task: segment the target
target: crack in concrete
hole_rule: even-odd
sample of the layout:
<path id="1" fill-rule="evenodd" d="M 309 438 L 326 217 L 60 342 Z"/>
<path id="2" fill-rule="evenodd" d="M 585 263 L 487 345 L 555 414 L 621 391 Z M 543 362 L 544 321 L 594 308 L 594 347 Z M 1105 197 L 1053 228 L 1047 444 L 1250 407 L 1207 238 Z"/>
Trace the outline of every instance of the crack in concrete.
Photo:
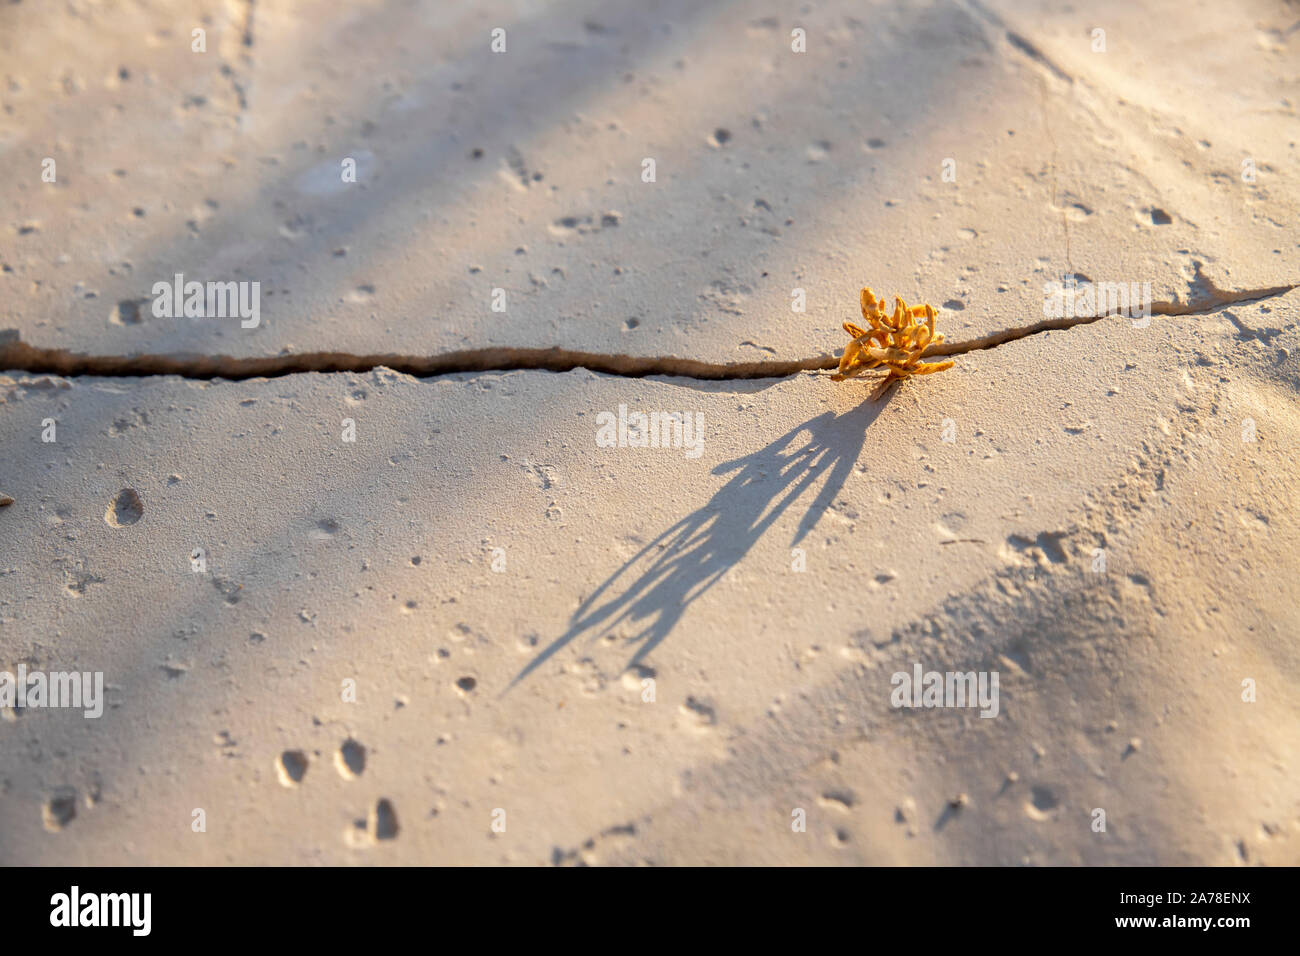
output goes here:
<path id="1" fill-rule="evenodd" d="M 633 379 L 656 375 L 715 381 L 784 378 L 801 372 L 837 369 L 839 356 L 826 354 L 793 360 L 766 360 L 736 363 L 714 363 L 670 356 L 641 356 L 590 352 L 560 348 L 521 348 L 499 347 L 456 351 L 426 356 L 379 353 L 367 355 L 322 351 L 249 358 L 196 354 L 89 355 L 62 349 L 41 348 L 21 342 L 17 329 L 0 330 L 0 370 L 61 376 L 142 377 L 173 375 L 188 379 L 244 380 L 308 373 L 365 373 L 382 366 L 420 379 L 455 374 L 528 370 L 566 372 L 580 369 Z M 926 358 L 958 355 L 988 349 L 1048 331 L 1068 329 L 1114 317 L 1128 317 L 1121 309 L 1087 316 L 1056 318 L 1004 329 L 974 339 L 943 343 L 928 350 Z M 1232 293 L 1210 286 L 1210 298 L 1187 304 L 1153 302 L 1151 315 L 1180 316 L 1208 314 L 1233 306 L 1274 298 L 1300 288 L 1300 283 Z"/>
<path id="2" fill-rule="evenodd" d="M 968 0 L 967 6 L 977 16 L 996 29 L 1002 31 L 1007 42 L 1013 47 L 1029 59 L 1050 72 L 1058 79 L 1071 84 L 1076 82 L 1074 77 L 1049 58 L 1039 47 L 1023 35 L 1014 30 L 996 13 L 977 0 Z"/>
<path id="3" fill-rule="evenodd" d="M 1067 329 L 1115 317 L 1130 317 L 1122 310 L 1113 310 L 1089 316 L 1045 319 L 1029 325 L 1009 328 L 974 339 L 961 342 L 943 343 L 927 351 L 926 357 L 964 354 L 973 351 L 994 348 L 1003 344 L 1047 331 Z M 1248 304 L 1284 295 L 1300 287 L 1299 283 L 1256 290 L 1226 291 L 1211 287 L 1211 297 L 1194 303 L 1155 302 L 1151 304 L 1150 315 L 1173 317 L 1211 314 L 1235 305 Z"/>

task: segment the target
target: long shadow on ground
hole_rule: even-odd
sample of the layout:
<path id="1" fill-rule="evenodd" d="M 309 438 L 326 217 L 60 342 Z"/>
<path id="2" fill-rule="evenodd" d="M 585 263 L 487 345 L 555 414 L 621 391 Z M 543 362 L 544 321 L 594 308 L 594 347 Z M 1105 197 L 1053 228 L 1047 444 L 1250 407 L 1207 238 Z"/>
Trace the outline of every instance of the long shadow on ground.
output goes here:
<path id="1" fill-rule="evenodd" d="M 746 555 L 767 530 L 821 481 L 790 542 L 794 547 L 811 531 L 834 500 L 860 457 L 868 429 L 889 401 L 868 401 L 843 414 L 825 413 L 799 425 L 755 453 L 715 466 L 713 474 L 735 473 L 706 504 L 666 529 L 623 565 L 577 608 L 565 633 L 540 652 L 511 682 L 512 687 L 584 633 L 594 638 L 630 621 L 636 628 L 627 643 L 640 644 L 626 667 L 635 667 L 671 633 L 691 604 L 705 593 Z"/>

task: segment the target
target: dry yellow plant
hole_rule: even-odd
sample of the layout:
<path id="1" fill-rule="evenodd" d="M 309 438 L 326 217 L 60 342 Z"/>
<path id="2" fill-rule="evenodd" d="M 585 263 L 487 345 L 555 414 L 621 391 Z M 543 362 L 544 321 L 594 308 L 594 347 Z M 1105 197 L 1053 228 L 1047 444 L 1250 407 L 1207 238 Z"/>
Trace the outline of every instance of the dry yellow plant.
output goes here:
<path id="1" fill-rule="evenodd" d="M 929 304 L 909 307 L 901 297 L 896 297 L 892 317 L 881 309 L 884 300 L 877 300 L 870 288 L 863 288 L 861 294 L 861 312 L 871 329 L 867 332 L 853 323 L 845 322 L 843 328 L 854 338 L 846 347 L 832 380 L 841 381 L 884 365 L 889 370 L 880 390 L 895 380 L 903 380 L 915 375 L 929 374 L 950 368 L 955 364 L 951 360 L 922 364 L 921 359 L 929 348 L 942 342 L 945 336 L 934 331 L 935 310 Z"/>

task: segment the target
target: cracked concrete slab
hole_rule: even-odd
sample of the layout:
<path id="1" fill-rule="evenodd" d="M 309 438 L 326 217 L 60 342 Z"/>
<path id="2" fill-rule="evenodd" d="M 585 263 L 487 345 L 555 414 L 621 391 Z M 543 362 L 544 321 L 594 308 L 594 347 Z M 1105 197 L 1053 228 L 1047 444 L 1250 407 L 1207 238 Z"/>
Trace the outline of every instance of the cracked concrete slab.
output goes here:
<path id="1" fill-rule="evenodd" d="M 9 864 L 1287 864 L 1300 857 L 1297 610 L 1288 585 L 1300 569 L 1294 493 L 1300 292 L 1294 47 L 1300 25 L 1289 5 L 1099 2 L 1082 11 L 1036 0 L 966 0 L 916 5 L 831 2 L 789 14 L 755 2 L 387 4 L 231 0 L 205 8 L 75 2 L 0 6 L 0 448 L 0 861 Z M 872 381 L 829 382 L 861 285 L 936 305 L 954 369 L 872 396 Z M 257 283 L 255 316 L 158 316 L 156 285 L 182 281 Z M 1043 314 L 1048 285 L 1150 282 L 1149 322 L 1087 297 L 1067 316 Z M 104 684 L 75 708 L 6 700 L 8 674 L 78 672 Z M 998 693 L 950 706 L 895 698 L 916 671 L 999 678 Z"/>
<path id="2" fill-rule="evenodd" d="M 1297 253 L 1294 33 L 1284 7 L 1260 1 L 1227 11 L 1212 4 L 1090 5 L 1087 23 L 1048 4 L 976 2 L 907 7 L 830 2 L 791 18 L 754 3 L 595 4 L 350 4 L 230 1 L 197 18 L 182 5 L 0 10 L 7 64 L 0 138 L 7 174 L 0 183 L 0 328 L 15 328 L 26 346 L 103 356 L 159 355 L 277 359 L 305 353 L 434 357 L 476 349 L 547 348 L 725 364 L 799 360 L 837 352 L 860 285 L 936 305 L 950 342 L 968 342 L 1042 318 L 1045 284 L 1071 276 L 1095 283 L 1150 283 L 1154 301 L 1190 308 L 1213 300 L 1210 288 L 1236 291 L 1294 285 Z M 189 282 L 259 282 L 257 322 L 155 316 L 156 286 L 179 275 Z M 1201 55 L 1203 30 L 1215 33 L 1213 63 Z M 493 29 L 504 29 L 505 52 L 491 50 Z M 794 30 L 804 30 L 806 53 L 792 50 Z M 646 160 L 655 160 L 655 182 L 642 181 Z"/>
<path id="3" fill-rule="evenodd" d="M 869 383 L 834 384 L 816 373 L 748 383 L 521 371 L 419 380 L 387 370 L 231 382 L 8 375 L 0 384 L 0 444 L 18 452 L 1 488 L 14 502 L 0 510 L 0 669 L 103 671 L 107 704 L 97 720 L 64 709 L 0 709 L 5 863 L 611 863 L 758 862 L 1183 863 L 1288 862 L 1300 847 L 1296 624 L 1287 582 L 1296 574 L 1300 526 L 1292 508 L 1300 292 L 1207 315 L 1160 317 L 1143 329 L 1121 316 L 964 355 L 955 369 L 864 403 Z M 998 714 L 892 706 L 893 675 L 921 667 L 1000 672 Z M 638 412 L 689 413 L 692 430 L 658 448 L 637 446 Z"/>

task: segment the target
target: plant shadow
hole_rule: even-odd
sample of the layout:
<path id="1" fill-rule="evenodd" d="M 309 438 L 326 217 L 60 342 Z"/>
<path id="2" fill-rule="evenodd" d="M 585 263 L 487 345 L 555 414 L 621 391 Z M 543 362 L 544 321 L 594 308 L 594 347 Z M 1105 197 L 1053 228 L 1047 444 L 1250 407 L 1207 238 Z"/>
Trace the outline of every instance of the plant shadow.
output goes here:
<path id="1" fill-rule="evenodd" d="M 778 519 L 815 489 L 790 543 L 793 548 L 807 536 L 836 498 L 860 457 L 868 428 L 882 412 L 894 390 L 890 390 L 881 401 L 866 401 L 840 415 L 828 411 L 799 425 L 755 453 L 715 466 L 712 474 L 732 476 L 706 503 L 658 535 L 605 581 L 576 609 L 564 634 L 552 641 L 510 682 L 513 687 L 574 640 L 586 634 L 592 640 L 630 623 L 635 632 L 625 639 L 638 646 L 625 669 L 637 667 L 674 630 L 688 608 L 735 566 Z"/>

